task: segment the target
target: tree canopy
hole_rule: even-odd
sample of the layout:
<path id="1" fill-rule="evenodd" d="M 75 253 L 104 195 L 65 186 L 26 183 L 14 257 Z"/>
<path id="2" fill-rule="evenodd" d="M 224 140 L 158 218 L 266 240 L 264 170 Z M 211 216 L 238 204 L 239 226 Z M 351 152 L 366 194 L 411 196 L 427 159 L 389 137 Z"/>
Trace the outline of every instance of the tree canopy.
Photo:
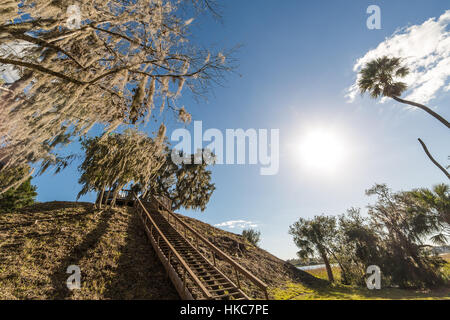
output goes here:
<path id="1" fill-rule="evenodd" d="M 165 141 L 165 127 L 162 125 L 155 140 L 145 134 L 133 129 L 127 129 L 122 134 L 112 133 L 104 138 L 97 137 L 85 139 L 82 143 L 82 147 L 85 153 L 85 159 L 79 168 L 81 175 L 79 182 L 83 186 L 77 197 L 79 197 L 91 191 L 100 192 L 97 201 L 101 207 L 104 197 L 104 192 L 108 190 L 107 199 L 110 199 L 109 194 L 112 190 L 113 194 L 111 205 L 114 205 L 118 193 L 123 187 L 130 185 L 133 191 L 140 195 L 145 200 L 151 200 L 152 196 L 163 197 L 171 202 L 172 210 L 176 210 L 180 208 L 205 210 L 215 187 L 211 180 L 211 172 L 207 168 L 206 161 L 199 164 L 174 163 L 171 158 L 172 151 Z M 192 160 L 198 155 L 191 155 Z"/>
<path id="2" fill-rule="evenodd" d="M 0 212 L 10 212 L 16 209 L 28 206 L 33 204 L 37 195 L 36 191 L 36 187 L 31 184 L 31 178 L 28 177 L 28 173 L 32 170 L 27 166 L 23 166 L 18 168 L 10 168 L 7 170 L 0 172 L 0 183 L 6 185 L 13 186 L 7 190 L 7 191 L 0 195 Z"/>
<path id="3" fill-rule="evenodd" d="M 64 160 L 53 152 L 56 145 L 70 142 L 73 137 L 83 136 L 96 124 L 104 125 L 104 134 L 112 132 L 121 124 L 145 123 L 155 115 L 154 109 L 171 110 L 183 121 L 190 121 L 190 116 L 187 110 L 177 102 L 184 88 L 188 88 L 194 95 L 204 95 L 212 82 L 219 82 L 227 71 L 233 70 L 231 51 L 208 50 L 199 48 L 190 43 L 190 27 L 200 10 L 213 8 L 210 0 L 154 0 L 138 1 L 110 0 L 104 1 L 80 0 L 75 3 L 77 10 L 70 10 L 66 2 L 46 0 L 12 0 L 0 3 L 0 69 L 9 68 L 16 77 L 0 87 L 0 139 L 3 153 L 9 156 L 5 167 L 19 166 L 25 163 L 42 161 L 45 167 Z M 74 26 L 73 21 L 78 19 L 78 10 L 81 15 L 78 26 Z"/>
<path id="4" fill-rule="evenodd" d="M 334 278 L 329 259 L 329 251 L 332 246 L 336 232 L 336 221 L 335 217 L 322 215 L 323 216 L 316 216 L 312 219 L 307 219 L 301 218 L 289 228 L 289 234 L 293 235 L 294 242 L 300 250 L 297 254 L 302 260 L 318 254 L 321 257 L 325 264 L 329 280 L 329 281 L 333 282 Z"/>
<path id="5" fill-rule="evenodd" d="M 177 210 L 182 207 L 186 209 L 191 209 L 204 211 L 215 189 L 215 185 L 211 181 L 211 172 L 208 168 L 208 163 L 205 161 L 197 165 L 194 160 L 198 156 L 203 156 L 203 151 L 199 151 L 197 154 L 189 155 L 191 159 L 190 163 L 186 161 L 177 164 L 171 160 L 172 151 L 168 147 L 166 150 L 166 160 L 155 174 L 153 179 L 148 182 L 147 190 L 145 188 L 141 188 L 147 191 L 145 197 L 149 197 L 153 195 L 162 196 L 170 201 L 172 206 L 171 210 Z"/>
<path id="6" fill-rule="evenodd" d="M 85 152 L 85 159 L 78 169 L 82 172 L 79 182 L 84 186 L 78 195 L 79 197 L 90 191 L 104 192 L 105 189 L 114 189 L 116 195 L 126 185 L 132 182 L 146 186 L 150 183 L 152 177 L 164 163 L 165 159 L 163 152 L 163 139 L 165 132 L 164 127 L 161 127 L 157 139 L 153 140 L 143 133 L 130 129 L 126 130 L 123 134 L 110 134 L 104 140 L 98 137 L 87 139 L 82 142 L 82 147 Z"/>
<path id="7" fill-rule="evenodd" d="M 312 219 L 301 219 L 290 227 L 290 234 L 294 236 L 294 241 L 300 250 L 298 254 L 301 258 L 320 256 L 325 264 L 329 264 L 328 256 L 340 266 L 343 283 L 365 285 L 366 270 L 369 265 L 377 265 L 382 269 L 383 283 L 395 286 L 428 288 L 441 284 L 444 279 L 440 269 L 444 262 L 441 258 L 433 254 L 428 243 L 430 239 L 438 244 L 445 244 L 448 240 L 448 233 L 449 186 L 440 184 L 430 189 L 421 189 L 409 191 L 392 192 L 386 185 L 378 184 L 366 191 L 367 196 L 376 196 L 376 202 L 369 205 L 367 215 L 362 215 L 359 209 L 353 208 L 337 218 L 333 216 L 317 216 Z"/>
<path id="8" fill-rule="evenodd" d="M 243 238 L 247 240 L 250 243 L 255 246 L 259 246 L 258 245 L 261 239 L 261 232 L 257 230 L 251 229 L 244 229 L 242 233 Z"/>

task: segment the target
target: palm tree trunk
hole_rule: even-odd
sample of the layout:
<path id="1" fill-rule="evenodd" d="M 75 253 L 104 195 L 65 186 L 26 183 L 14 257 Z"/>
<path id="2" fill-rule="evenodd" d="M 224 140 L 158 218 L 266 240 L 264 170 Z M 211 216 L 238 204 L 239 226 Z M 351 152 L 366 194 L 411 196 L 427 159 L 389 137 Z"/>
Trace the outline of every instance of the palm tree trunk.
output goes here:
<path id="1" fill-rule="evenodd" d="M 391 97 L 396 101 L 401 103 L 406 104 L 419 108 L 423 110 L 438 120 L 442 123 L 448 128 L 450 129 L 450 123 L 445 119 L 441 116 L 426 106 L 418 103 L 402 99 L 398 97 L 394 96 Z"/>
<path id="2" fill-rule="evenodd" d="M 431 161 L 446 175 L 449 180 L 450 180 L 450 175 L 448 171 L 434 159 L 430 152 L 429 152 L 427 147 L 423 141 L 419 138 L 418 140 L 422 146 L 425 152 Z"/>

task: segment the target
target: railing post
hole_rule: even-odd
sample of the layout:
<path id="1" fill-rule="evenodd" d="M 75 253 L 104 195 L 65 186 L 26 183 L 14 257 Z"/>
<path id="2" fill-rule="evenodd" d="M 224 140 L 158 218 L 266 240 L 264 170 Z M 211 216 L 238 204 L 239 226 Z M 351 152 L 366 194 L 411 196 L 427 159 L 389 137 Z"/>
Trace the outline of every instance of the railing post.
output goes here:
<path id="1" fill-rule="evenodd" d="M 160 246 L 161 238 L 168 247 L 167 261 L 166 259 L 167 267 L 167 274 L 170 278 L 169 266 L 171 266 L 172 255 L 175 255 L 175 258 L 179 261 L 181 265 L 184 270 L 183 281 L 183 285 L 186 290 L 187 286 L 187 276 L 189 276 L 207 299 L 212 299 L 212 295 L 208 290 L 202 283 L 201 281 L 195 274 L 183 258 L 171 244 L 162 231 L 161 231 L 156 223 L 140 201 L 138 200 L 138 204 L 147 217 L 150 224 L 155 230 L 157 234 L 157 242 L 156 240 L 156 235 L 151 238 L 153 238 L 152 242 L 154 245 L 156 241 L 159 250 L 165 255 L 163 251 Z M 174 216 L 174 219 L 177 220 L 177 217 Z"/>
<path id="2" fill-rule="evenodd" d="M 169 248 L 168 258 L 168 262 L 167 273 L 167 277 L 169 277 L 169 269 L 171 265 L 171 252 Z"/>
<path id="3" fill-rule="evenodd" d="M 269 300 L 267 289 L 268 288 L 264 288 L 265 298 L 267 300 Z"/>
<path id="4" fill-rule="evenodd" d="M 236 267 L 234 267 L 236 277 L 237 281 L 238 287 L 241 288 L 239 276 L 238 272 Z"/>
<path id="5" fill-rule="evenodd" d="M 186 269 L 184 269 L 183 278 L 183 289 L 185 292 L 186 288 Z"/>
<path id="6" fill-rule="evenodd" d="M 234 270 L 238 287 L 241 289 L 241 286 L 239 273 L 243 273 L 244 279 L 248 279 L 255 284 L 263 292 L 266 299 L 268 299 L 267 285 L 260 280 L 236 262 L 225 253 L 204 237 L 199 234 L 196 230 L 190 227 L 169 208 L 158 199 L 154 197 L 152 198 L 158 206 L 158 210 L 165 211 L 167 214 L 167 222 L 170 223 L 170 216 L 175 221 L 173 226 L 176 231 L 183 232 L 182 228 L 184 228 L 184 236 L 187 241 L 190 242 L 192 246 L 199 250 L 199 241 L 202 241 L 206 246 L 206 248 L 212 248 L 213 254 L 213 263 L 217 268 L 216 254 L 230 264 Z M 185 270 L 194 281 L 201 289 L 207 299 L 211 299 L 212 295 L 206 290 L 197 277 L 193 274 L 191 269 L 186 265 L 183 259 L 182 259 Z M 155 224 L 155 228 L 158 232 L 158 247 L 160 241 L 159 236 L 163 237 L 164 241 L 168 241 Z M 141 210 L 148 215 L 147 211 L 138 199 L 137 204 Z M 154 223 L 153 218 L 149 216 L 148 219 Z M 177 251 L 175 249 L 174 254 L 178 257 Z M 160 213 L 164 218 L 164 212 Z M 188 239 L 188 231 L 191 233 Z M 202 251 L 207 254 L 208 251 Z M 185 275 L 184 281 L 187 280 Z M 171 244 L 168 242 L 169 248 Z"/>

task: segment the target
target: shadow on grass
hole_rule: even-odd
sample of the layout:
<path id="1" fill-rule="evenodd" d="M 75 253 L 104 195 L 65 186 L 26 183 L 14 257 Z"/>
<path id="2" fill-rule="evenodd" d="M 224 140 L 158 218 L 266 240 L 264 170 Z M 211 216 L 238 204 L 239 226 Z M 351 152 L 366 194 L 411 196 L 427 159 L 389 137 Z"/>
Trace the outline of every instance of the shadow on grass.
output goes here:
<path id="1" fill-rule="evenodd" d="M 132 299 L 171 300 L 178 299 L 178 295 L 172 284 L 166 275 L 166 273 L 160 261 L 147 238 L 141 221 L 137 214 L 133 211 L 128 220 L 128 226 L 126 234 L 125 245 L 120 248 L 120 256 L 111 282 L 108 283 L 105 289 L 104 296 L 107 299 Z"/>
<path id="2" fill-rule="evenodd" d="M 104 211 L 100 213 L 99 220 L 96 227 L 86 235 L 81 243 L 71 250 L 71 251 L 54 270 L 51 276 L 52 285 L 53 291 L 49 294 L 49 298 L 54 299 L 64 299 L 70 296 L 71 293 L 66 284 L 67 279 L 70 275 L 66 273 L 67 269 L 70 265 L 79 265 L 80 260 L 88 253 L 90 249 L 95 248 L 98 244 L 100 240 L 107 230 L 109 225 L 109 219 L 113 213 L 110 211 Z"/>
<path id="3" fill-rule="evenodd" d="M 36 203 L 31 206 L 22 208 L 17 210 L 17 213 L 27 214 L 35 212 L 41 213 L 52 212 L 56 210 L 79 209 L 82 207 L 86 210 L 92 211 L 93 205 L 92 203 L 82 202 L 74 202 L 56 201 L 52 201 L 54 202 Z"/>
<path id="4" fill-rule="evenodd" d="M 296 269 L 295 272 L 296 280 L 299 281 L 305 286 L 312 289 L 315 289 L 329 286 L 329 281 L 316 277 L 305 271 L 296 268 L 296 267 L 292 267 Z"/>
<path id="5" fill-rule="evenodd" d="M 94 205 L 90 203 L 54 202 L 47 203 L 40 203 L 32 205 L 32 206 L 19 209 L 15 212 L 11 213 L 17 218 L 14 222 L 0 222 L 0 231 L 7 231 L 12 227 L 16 228 L 21 227 L 27 227 L 31 226 L 37 222 L 65 222 L 78 221 L 83 216 L 90 214 L 94 209 Z"/>

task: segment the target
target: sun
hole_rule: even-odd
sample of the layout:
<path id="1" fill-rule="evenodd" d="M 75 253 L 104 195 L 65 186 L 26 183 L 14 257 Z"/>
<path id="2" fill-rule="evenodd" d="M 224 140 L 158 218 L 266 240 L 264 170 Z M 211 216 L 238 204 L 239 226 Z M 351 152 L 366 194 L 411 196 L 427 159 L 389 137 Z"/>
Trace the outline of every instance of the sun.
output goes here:
<path id="1" fill-rule="evenodd" d="M 309 169 L 314 169 L 326 172 L 337 171 L 344 163 L 346 155 L 346 148 L 343 137 L 340 136 L 337 132 L 330 129 L 315 129 L 307 132 L 300 140 L 299 156 L 303 164 Z"/>

